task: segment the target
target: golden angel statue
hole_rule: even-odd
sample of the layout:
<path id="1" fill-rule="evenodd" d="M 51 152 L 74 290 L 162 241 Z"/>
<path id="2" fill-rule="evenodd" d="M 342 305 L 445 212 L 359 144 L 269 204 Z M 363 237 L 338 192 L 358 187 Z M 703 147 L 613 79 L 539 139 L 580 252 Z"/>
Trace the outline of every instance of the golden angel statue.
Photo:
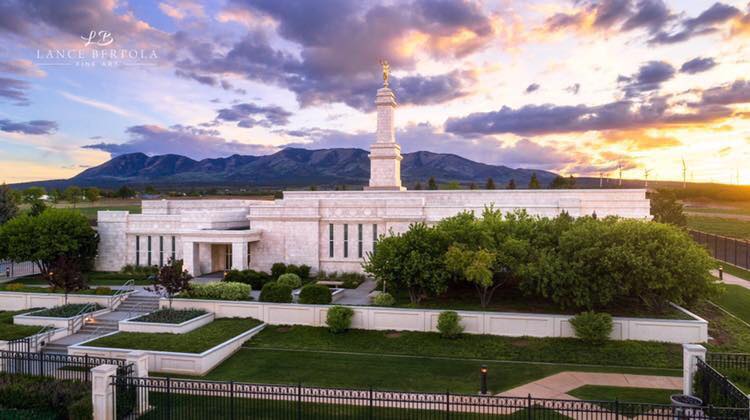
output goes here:
<path id="1" fill-rule="evenodd" d="M 384 86 L 388 88 L 389 82 L 388 83 L 390 67 L 389 64 L 387 60 L 380 60 L 380 63 L 382 67 L 383 77 Z"/>

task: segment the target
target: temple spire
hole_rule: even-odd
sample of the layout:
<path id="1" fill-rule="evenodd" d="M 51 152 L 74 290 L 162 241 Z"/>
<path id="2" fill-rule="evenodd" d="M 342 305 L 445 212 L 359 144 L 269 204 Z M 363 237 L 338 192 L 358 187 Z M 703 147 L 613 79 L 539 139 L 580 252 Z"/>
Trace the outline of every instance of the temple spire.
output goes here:
<path id="1" fill-rule="evenodd" d="M 390 67 L 387 61 L 381 59 L 380 63 L 382 68 L 384 86 L 378 90 L 375 100 L 377 111 L 377 126 L 375 143 L 371 144 L 370 160 L 371 164 L 369 185 L 365 190 L 394 190 L 398 191 L 405 190 L 401 182 L 400 163 L 402 159 L 400 147 L 396 142 L 394 120 L 397 105 L 395 94 L 389 87 L 389 77 Z"/>

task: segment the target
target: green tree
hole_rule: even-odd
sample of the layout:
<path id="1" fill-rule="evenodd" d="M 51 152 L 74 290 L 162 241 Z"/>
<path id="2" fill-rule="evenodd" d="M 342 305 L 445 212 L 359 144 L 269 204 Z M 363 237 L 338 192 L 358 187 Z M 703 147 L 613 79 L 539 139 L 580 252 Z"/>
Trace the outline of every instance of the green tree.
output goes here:
<path id="1" fill-rule="evenodd" d="M 536 172 L 532 173 L 528 186 L 529 189 L 538 189 L 540 188 L 540 184 L 537 177 Z"/>
<path id="2" fill-rule="evenodd" d="M 512 190 L 516 189 L 516 184 L 514 179 L 510 179 L 506 187 L 506 189 Z"/>
<path id="3" fill-rule="evenodd" d="M 571 175 L 567 178 L 557 175 L 550 184 L 550 189 L 571 189 L 575 187 L 576 182 L 575 178 Z"/>
<path id="4" fill-rule="evenodd" d="M 151 185 L 145 186 L 144 193 L 150 195 L 154 195 L 158 194 L 158 191 Z M 209 193 L 212 195 L 216 195 L 217 191 L 216 189 L 211 189 L 213 190 Z"/>
<path id="5" fill-rule="evenodd" d="M 86 201 L 93 203 L 99 200 L 101 196 L 101 192 L 98 188 L 94 187 L 90 187 L 83 190 L 83 196 L 85 197 Z"/>
<path id="6" fill-rule="evenodd" d="M 494 180 L 490 177 L 488 177 L 485 185 L 485 189 L 489 190 L 493 190 L 496 188 Z"/>
<path id="7" fill-rule="evenodd" d="M 75 209 L 77 203 L 81 201 L 82 195 L 82 191 L 80 187 L 76 186 L 69 186 L 64 192 L 65 199 L 72 204 Z"/>
<path id="8" fill-rule="evenodd" d="M 436 181 L 434 177 L 430 177 L 428 181 L 428 190 L 438 190 L 438 186 Z"/>
<path id="9" fill-rule="evenodd" d="M 181 292 L 190 290 L 190 282 L 193 278 L 187 271 L 183 269 L 183 261 L 170 258 L 167 264 L 161 267 L 158 274 L 155 278 L 152 286 L 146 288 L 146 290 L 159 294 L 167 298 L 169 302 L 169 306 L 171 309 L 174 296 Z"/>
<path id="10" fill-rule="evenodd" d="M 48 209 L 38 216 L 34 217 L 27 215 L 19 216 L 9 221 L 0 227 L 0 259 L 7 259 L 15 261 L 33 261 L 38 267 L 44 278 L 51 282 L 49 273 L 54 269 L 55 261 L 61 256 L 66 257 L 65 264 L 73 263 L 78 265 L 81 271 L 86 271 L 92 268 L 97 249 L 99 239 L 96 233 L 91 227 L 86 217 L 76 211 L 59 209 Z"/>
<path id="11" fill-rule="evenodd" d="M 45 189 L 41 187 L 35 186 L 27 189 L 22 192 L 23 202 L 26 203 L 31 204 L 36 201 L 40 200 L 46 193 Z"/>
<path id="12" fill-rule="evenodd" d="M 136 192 L 132 189 L 125 185 L 121 187 L 116 191 L 115 196 L 122 199 L 127 199 L 132 198 L 136 196 Z"/>
<path id="13" fill-rule="evenodd" d="M 683 227 L 687 225 L 687 220 L 683 210 L 683 204 L 678 201 L 676 194 L 674 190 L 660 189 L 650 197 L 651 208 L 650 212 L 655 222 L 670 224 L 677 226 Z"/>
<path id="14" fill-rule="evenodd" d="M 32 216 L 37 216 L 41 214 L 47 209 L 47 205 L 40 199 L 38 199 L 31 202 L 29 209 L 29 215 Z"/>
<path id="15" fill-rule="evenodd" d="M 414 190 L 422 190 L 422 186 L 421 182 L 417 181 L 417 182 L 414 187 Z"/>
<path id="16" fill-rule="evenodd" d="M 4 183 L 0 185 L 0 226 L 17 215 L 19 210 L 18 207 L 16 196 L 12 190 Z"/>
<path id="17" fill-rule="evenodd" d="M 367 254 L 366 259 L 363 265 L 364 270 L 389 287 L 398 290 L 407 290 L 412 303 L 417 304 L 426 296 L 439 294 L 445 291 L 447 287 L 448 274 L 444 262 L 444 255 L 448 247 L 448 241 L 442 231 L 427 226 L 423 223 L 411 224 L 407 231 L 400 234 L 382 237 L 377 244 L 377 252 Z"/>
<path id="18" fill-rule="evenodd" d="M 450 190 L 460 190 L 461 188 L 461 187 L 458 181 L 452 181 L 447 184 L 445 189 Z"/>
<path id="19" fill-rule="evenodd" d="M 48 282 L 54 288 L 63 290 L 66 305 L 68 301 L 68 294 L 75 291 L 80 290 L 87 289 L 88 287 L 86 280 L 82 273 L 82 265 L 77 256 L 69 256 L 61 254 L 52 261 L 50 268 Z"/>
<path id="20" fill-rule="evenodd" d="M 58 203 L 62 198 L 63 200 L 63 192 L 58 188 L 53 188 L 49 193 L 50 198 L 53 203 Z"/>

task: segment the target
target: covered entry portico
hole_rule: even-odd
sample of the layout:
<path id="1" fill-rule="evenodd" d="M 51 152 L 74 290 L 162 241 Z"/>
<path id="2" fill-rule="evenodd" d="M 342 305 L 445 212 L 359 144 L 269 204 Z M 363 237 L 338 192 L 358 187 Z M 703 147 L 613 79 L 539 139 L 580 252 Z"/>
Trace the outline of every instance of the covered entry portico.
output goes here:
<path id="1" fill-rule="evenodd" d="M 183 261 L 184 269 L 194 276 L 230 269 L 243 270 L 249 268 L 249 263 L 252 243 L 259 241 L 262 233 L 251 229 L 223 230 L 197 230 L 184 233 L 182 238 L 183 250 Z"/>

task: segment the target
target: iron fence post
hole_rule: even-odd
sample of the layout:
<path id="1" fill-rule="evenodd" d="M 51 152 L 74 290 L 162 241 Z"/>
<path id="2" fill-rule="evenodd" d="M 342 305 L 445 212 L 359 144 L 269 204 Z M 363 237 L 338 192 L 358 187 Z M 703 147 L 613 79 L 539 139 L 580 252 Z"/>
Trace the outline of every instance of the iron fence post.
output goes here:
<path id="1" fill-rule="evenodd" d="M 450 391 L 448 390 L 446 390 L 446 420 L 450 419 Z"/>
<path id="2" fill-rule="evenodd" d="M 172 408 L 171 387 L 171 381 L 169 377 L 167 377 L 166 380 L 167 408 L 167 419 L 171 420 L 172 416 Z"/>
<path id="3" fill-rule="evenodd" d="M 368 408 L 369 406 L 368 417 L 371 420 L 372 420 L 374 415 L 373 410 L 373 391 L 372 386 L 369 387 L 368 400 Z"/>
<path id="4" fill-rule="evenodd" d="M 619 398 L 616 397 L 615 402 L 615 418 L 618 419 L 619 417 L 619 411 L 620 413 L 619 406 Z"/>
<path id="5" fill-rule="evenodd" d="M 235 418 L 235 400 L 234 385 L 234 381 L 230 381 L 230 418 L 233 419 Z"/>
<path id="6" fill-rule="evenodd" d="M 300 420 L 302 419 L 302 391 L 301 382 L 298 383 L 297 392 L 297 419 Z"/>
<path id="7" fill-rule="evenodd" d="M 530 392 L 527 397 L 527 416 L 528 420 L 532 420 L 533 419 L 532 410 L 532 398 Z"/>

